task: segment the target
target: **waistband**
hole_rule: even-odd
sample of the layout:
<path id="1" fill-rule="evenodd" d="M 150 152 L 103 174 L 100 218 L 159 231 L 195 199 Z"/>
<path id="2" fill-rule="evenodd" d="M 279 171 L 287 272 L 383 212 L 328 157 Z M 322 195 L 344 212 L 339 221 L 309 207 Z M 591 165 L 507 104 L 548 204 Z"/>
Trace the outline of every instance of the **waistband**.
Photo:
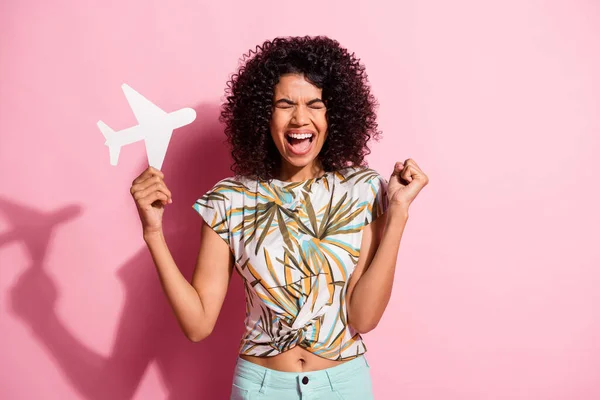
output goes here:
<path id="1" fill-rule="evenodd" d="M 333 367 L 321 370 L 306 372 L 284 372 L 266 368 L 248 361 L 238 356 L 235 371 L 235 375 L 252 382 L 261 386 L 261 392 L 264 392 L 265 387 L 283 389 L 288 389 L 293 387 L 297 387 L 302 391 L 311 390 L 328 387 L 334 390 L 336 385 L 352 379 L 355 372 L 362 369 L 368 369 L 369 365 L 365 357 L 362 354 L 354 359 Z"/>

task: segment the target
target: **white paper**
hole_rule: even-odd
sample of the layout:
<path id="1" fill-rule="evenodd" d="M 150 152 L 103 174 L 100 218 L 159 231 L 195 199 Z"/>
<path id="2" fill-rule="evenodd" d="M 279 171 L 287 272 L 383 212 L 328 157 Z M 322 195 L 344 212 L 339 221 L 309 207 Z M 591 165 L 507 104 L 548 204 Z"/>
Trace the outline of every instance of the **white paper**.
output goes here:
<path id="1" fill-rule="evenodd" d="M 122 88 L 129 104 L 139 124 L 116 132 L 102 121 L 98 121 L 97 125 L 106 139 L 105 145 L 109 147 L 110 162 L 113 167 L 117 165 L 120 151 L 122 146 L 139 141 L 144 139 L 149 165 L 159 170 L 161 169 L 172 134 L 174 129 L 188 125 L 196 119 L 196 112 L 191 108 L 185 108 L 169 113 L 165 112 L 126 84 L 122 84 Z"/>

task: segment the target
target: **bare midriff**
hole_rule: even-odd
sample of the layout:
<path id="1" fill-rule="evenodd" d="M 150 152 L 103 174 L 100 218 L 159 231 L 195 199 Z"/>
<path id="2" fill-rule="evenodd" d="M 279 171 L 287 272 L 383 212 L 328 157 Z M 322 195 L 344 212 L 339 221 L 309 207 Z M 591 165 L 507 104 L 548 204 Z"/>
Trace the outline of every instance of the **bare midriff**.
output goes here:
<path id="1" fill-rule="evenodd" d="M 293 348 L 275 356 L 265 357 L 261 357 L 245 355 L 240 355 L 240 357 L 248 361 L 266 368 L 284 372 L 307 372 L 321 370 L 337 366 L 347 361 L 339 361 L 331 360 L 318 356 L 299 346 Z"/>

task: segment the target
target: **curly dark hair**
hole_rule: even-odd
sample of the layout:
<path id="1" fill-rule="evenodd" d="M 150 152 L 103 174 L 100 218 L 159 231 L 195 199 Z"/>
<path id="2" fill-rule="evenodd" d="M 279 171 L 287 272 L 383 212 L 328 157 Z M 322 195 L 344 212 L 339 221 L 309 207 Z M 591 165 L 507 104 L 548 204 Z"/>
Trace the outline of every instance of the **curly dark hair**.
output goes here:
<path id="1" fill-rule="evenodd" d="M 326 118 L 328 126 L 328 136 L 318 157 L 325 171 L 334 171 L 350 166 L 366 166 L 365 156 L 369 154 L 368 142 L 371 138 L 378 139 L 382 133 L 377 130 L 376 113 L 377 102 L 371 93 L 365 68 L 357 57 L 341 46 L 337 41 L 324 36 L 276 38 L 265 42 L 242 56 L 240 69 L 229 80 L 225 91 L 226 99 L 222 106 L 219 119 L 224 125 L 233 160 L 232 171 L 237 175 L 253 177 L 262 180 L 274 179 L 281 161 L 281 157 L 271 137 L 270 130 L 274 88 L 283 73 L 302 73 L 312 83 L 322 90 L 322 99 L 326 107 Z"/>

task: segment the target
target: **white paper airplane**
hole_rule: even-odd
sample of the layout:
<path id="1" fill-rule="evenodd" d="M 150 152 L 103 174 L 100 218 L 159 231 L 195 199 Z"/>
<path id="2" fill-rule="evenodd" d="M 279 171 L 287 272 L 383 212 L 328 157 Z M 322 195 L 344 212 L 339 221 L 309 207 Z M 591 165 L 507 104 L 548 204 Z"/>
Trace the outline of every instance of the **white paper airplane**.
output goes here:
<path id="1" fill-rule="evenodd" d="M 161 169 L 172 134 L 174 129 L 188 125 L 196 119 L 196 112 L 191 108 L 185 108 L 169 113 L 164 111 L 126 84 L 122 84 L 122 88 L 129 104 L 138 122 L 138 125 L 116 132 L 102 121 L 98 121 L 97 125 L 106 139 L 105 145 L 109 147 L 110 161 L 111 165 L 116 166 L 118 161 L 120 151 L 122 146 L 139 141 L 144 139 L 149 165 L 159 170 Z"/>

